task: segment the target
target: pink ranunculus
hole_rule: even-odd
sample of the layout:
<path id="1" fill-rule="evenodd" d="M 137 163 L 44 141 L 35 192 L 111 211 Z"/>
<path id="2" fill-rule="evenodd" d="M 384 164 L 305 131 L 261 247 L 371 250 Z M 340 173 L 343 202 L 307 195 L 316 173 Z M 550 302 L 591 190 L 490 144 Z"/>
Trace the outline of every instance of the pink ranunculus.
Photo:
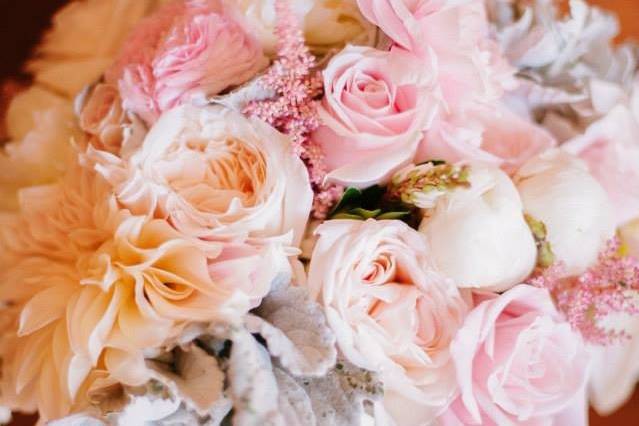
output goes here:
<path id="1" fill-rule="evenodd" d="M 616 223 L 622 225 L 639 217 L 639 119 L 629 108 L 620 105 L 611 110 L 606 116 L 591 125 L 585 133 L 565 143 L 562 148 L 584 160 L 587 164 L 590 172 L 599 182 L 606 191 L 613 205 Z"/>
<path id="2" fill-rule="evenodd" d="M 482 293 L 475 294 L 476 307 L 469 313 L 451 345 L 451 352 L 455 365 L 461 394 L 442 418 L 442 424 L 525 425 L 559 425 L 574 426 L 585 425 L 587 407 L 584 396 L 588 375 L 589 358 L 581 337 L 558 314 L 547 290 L 523 284 L 511 289 L 501 295 Z"/>
<path id="3" fill-rule="evenodd" d="M 495 109 L 479 108 L 474 111 L 469 111 L 461 116 L 438 120 L 430 131 L 426 132 L 425 137 L 420 145 L 416 159 L 418 161 L 426 161 L 432 159 L 439 159 L 451 162 L 468 161 L 475 163 L 500 167 L 510 174 L 514 172 L 529 159 L 546 150 L 556 146 L 556 141 L 545 129 L 517 115 L 506 108 L 499 106 Z"/>
<path id="4" fill-rule="evenodd" d="M 357 366 L 378 372 L 384 383 L 384 405 L 396 424 L 406 426 L 429 424 L 453 399 L 458 389 L 453 365 L 449 352 L 449 345 L 467 313 L 469 303 L 452 282 L 445 279 L 434 270 L 430 263 L 428 244 L 423 236 L 400 221 L 370 221 L 333 220 L 321 224 L 315 232 L 318 237 L 311 260 L 307 284 L 312 296 L 324 307 L 329 326 L 334 330 L 340 350 L 349 361 Z"/>
<path id="5" fill-rule="evenodd" d="M 226 9 L 217 0 L 187 0 L 168 4 L 137 27 L 113 68 L 106 73 L 107 81 L 119 84 L 125 107 L 136 113 L 148 123 L 154 122 L 161 112 L 203 96 L 217 94 L 228 88 L 244 83 L 257 74 L 268 62 L 263 53 L 260 45 Z"/>
<path id="6" fill-rule="evenodd" d="M 438 110 L 440 98 L 436 82 L 436 73 L 433 64 L 422 60 L 408 52 L 398 49 L 385 52 L 371 48 L 349 46 L 333 58 L 324 72 L 325 95 L 319 111 L 323 125 L 312 135 L 321 146 L 330 172 L 328 179 L 345 184 L 363 187 L 383 181 L 399 168 L 412 160 L 423 131 L 428 128 Z"/>

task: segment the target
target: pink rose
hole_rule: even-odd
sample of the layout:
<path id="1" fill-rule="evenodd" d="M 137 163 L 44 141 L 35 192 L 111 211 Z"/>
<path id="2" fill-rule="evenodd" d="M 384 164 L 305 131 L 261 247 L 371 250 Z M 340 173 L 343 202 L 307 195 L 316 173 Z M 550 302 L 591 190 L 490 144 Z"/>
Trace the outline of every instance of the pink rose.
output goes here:
<path id="1" fill-rule="evenodd" d="M 399 46 L 421 56 L 434 53 L 439 69 L 439 82 L 449 110 L 457 110 L 462 103 L 478 100 L 484 102 L 500 98 L 504 88 L 510 88 L 514 83 L 512 77 L 513 69 L 502 56 L 496 43 L 489 38 L 489 26 L 483 1 L 479 0 L 357 0 L 364 16 L 379 27 Z"/>
<path id="2" fill-rule="evenodd" d="M 572 330 L 569 324 L 561 320 L 547 291 L 527 285 L 519 285 L 500 295 L 485 293 L 475 295 L 476 306 L 467 316 L 464 324 L 451 344 L 451 352 L 455 365 L 461 394 L 444 417 L 444 424 L 460 424 L 507 425 L 575 425 L 586 424 L 585 416 L 587 407 L 583 397 L 588 376 L 589 358 L 580 336 Z"/>
<path id="3" fill-rule="evenodd" d="M 331 60 L 324 72 L 325 97 L 319 111 L 323 125 L 312 136 L 322 147 L 327 165 L 330 171 L 329 179 L 341 183 L 363 187 L 386 179 L 399 168 L 412 160 L 423 131 L 427 129 L 436 113 L 440 102 L 433 67 L 407 52 L 397 49 L 385 52 L 370 48 L 349 46 Z"/>
<path id="4" fill-rule="evenodd" d="M 449 346 L 467 311 L 468 305 L 455 286 L 434 271 L 430 263 L 428 245 L 423 236 L 400 221 L 367 221 L 333 220 L 321 224 L 315 232 L 318 238 L 311 260 L 307 284 L 313 297 L 324 307 L 329 325 L 335 332 L 340 350 L 351 363 L 380 373 L 385 386 L 384 401 L 386 409 L 398 425 L 427 425 L 447 406 L 457 392 L 454 367 L 449 352 Z"/>
<path id="5" fill-rule="evenodd" d="M 588 165 L 590 173 L 595 177 L 606 191 L 613 205 L 617 225 L 622 225 L 639 216 L 639 123 L 638 118 L 631 110 L 624 106 L 617 106 L 601 119 L 590 126 L 585 133 L 564 144 L 562 148 L 584 160 Z"/>
<path id="6" fill-rule="evenodd" d="M 419 38 L 423 35 L 421 21 L 430 15 L 440 10 L 447 0 L 356 0 L 363 15 L 370 21 L 381 28 L 394 42 L 406 49 L 413 50 L 423 48 L 419 44 Z"/>
<path id="7" fill-rule="evenodd" d="M 258 42 L 215 0 L 190 0 L 181 2 L 171 2 L 138 26 L 131 36 L 114 67 L 107 72 L 107 81 L 114 83 L 118 82 L 126 108 L 132 110 L 148 123 L 154 122 L 161 112 L 203 96 L 216 94 L 226 89 L 246 82 L 267 65 L 267 61 Z"/>
<path id="8" fill-rule="evenodd" d="M 536 155 L 556 145 L 556 141 L 545 129 L 515 114 L 506 108 L 499 106 L 495 109 L 481 108 L 460 116 L 436 121 L 432 129 L 425 133 L 425 137 L 419 148 L 416 161 L 420 162 L 432 159 L 439 159 L 451 162 L 464 161 L 499 167 L 511 174 L 527 161 Z"/>

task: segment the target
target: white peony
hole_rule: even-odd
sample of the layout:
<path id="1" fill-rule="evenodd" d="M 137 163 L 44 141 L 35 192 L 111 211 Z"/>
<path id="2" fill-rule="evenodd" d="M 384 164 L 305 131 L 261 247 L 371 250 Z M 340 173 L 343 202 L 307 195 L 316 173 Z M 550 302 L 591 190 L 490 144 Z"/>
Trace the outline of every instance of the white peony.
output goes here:
<path id="1" fill-rule="evenodd" d="M 556 260 L 563 262 L 567 275 L 575 275 L 583 272 L 596 261 L 598 255 L 608 240 L 614 236 L 615 228 L 611 204 L 603 188 L 588 171 L 586 164 L 571 155 L 559 150 L 550 150 L 532 159 L 519 170 L 515 178 L 524 206 L 526 213 L 545 224 L 548 234 L 548 239 Z"/>
<path id="2" fill-rule="evenodd" d="M 536 262 L 536 246 L 523 214 L 521 200 L 512 182 L 504 172 L 496 168 L 478 167 L 471 167 L 470 178 L 471 188 L 457 189 L 438 199 L 433 210 L 427 211 L 419 230 L 426 235 L 431 247 L 431 254 L 437 268 L 456 282 L 459 287 L 483 288 L 498 291 L 505 290 L 521 282 L 532 272 Z"/>

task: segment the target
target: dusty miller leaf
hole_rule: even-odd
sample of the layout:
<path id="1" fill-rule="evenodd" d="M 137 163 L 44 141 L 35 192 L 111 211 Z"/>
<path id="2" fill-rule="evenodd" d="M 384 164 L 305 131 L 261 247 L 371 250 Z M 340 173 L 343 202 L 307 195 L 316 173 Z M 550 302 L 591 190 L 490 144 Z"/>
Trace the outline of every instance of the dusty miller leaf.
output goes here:
<path id="1" fill-rule="evenodd" d="M 202 416 L 206 415 L 216 402 L 223 398 L 224 380 L 224 373 L 220 370 L 216 358 L 209 355 L 202 349 L 192 344 L 181 348 L 176 348 L 173 352 L 174 357 L 172 365 L 156 361 L 148 360 L 147 365 L 152 372 L 152 377 L 166 386 L 175 397 L 185 403 L 188 408 L 192 409 Z"/>
<path id="2" fill-rule="evenodd" d="M 271 355 L 279 359 L 280 364 L 295 376 L 322 376 L 335 364 L 337 352 L 335 335 L 326 323 L 326 318 L 320 306 L 309 298 L 306 289 L 301 287 L 289 287 L 271 292 L 263 301 L 259 308 L 255 309 L 255 315 L 247 315 L 246 326 L 250 332 L 260 334 L 266 342 Z"/>
<path id="3" fill-rule="evenodd" d="M 339 362 L 335 368 L 322 377 L 314 378 L 293 378 L 287 375 L 283 370 L 279 370 L 276 375 L 280 389 L 280 406 L 296 408 L 294 410 L 282 411 L 290 415 L 297 414 L 300 422 L 312 419 L 309 415 L 304 404 L 305 399 L 300 394 L 300 390 L 304 392 L 312 408 L 314 422 L 310 420 L 309 424 L 320 426 L 348 426 L 361 424 L 365 411 L 364 404 L 368 401 L 372 403 L 380 401 L 383 396 L 383 386 L 374 374 L 344 362 Z M 291 381 L 295 382 L 298 386 L 293 386 Z"/>
<path id="4" fill-rule="evenodd" d="M 278 390 L 269 355 L 263 347 L 259 345 L 252 335 L 246 330 L 235 330 L 232 336 L 233 344 L 229 361 L 228 378 L 234 409 L 233 424 L 237 426 L 281 426 L 285 425 L 278 409 Z"/>

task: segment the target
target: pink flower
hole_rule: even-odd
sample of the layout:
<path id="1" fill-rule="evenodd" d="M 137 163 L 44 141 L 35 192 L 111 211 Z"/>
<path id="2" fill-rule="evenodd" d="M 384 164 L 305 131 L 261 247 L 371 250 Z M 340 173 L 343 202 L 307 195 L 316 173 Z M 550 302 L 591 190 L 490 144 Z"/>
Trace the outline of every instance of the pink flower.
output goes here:
<path id="1" fill-rule="evenodd" d="M 219 93 L 226 89 L 246 82 L 268 64 L 262 52 L 260 44 L 246 32 L 242 26 L 215 0 L 188 0 L 183 2 L 172 2 L 139 25 L 132 35 L 115 66 L 107 74 L 107 81 L 114 83 L 118 80 L 125 107 L 140 115 L 148 124 L 154 122 L 161 112 L 194 99 Z"/>
<path id="2" fill-rule="evenodd" d="M 588 165 L 589 171 L 599 182 L 606 191 L 613 205 L 617 225 L 622 225 L 639 216 L 639 122 L 633 112 L 624 106 L 617 106 L 600 120 L 592 124 L 583 135 L 579 136 L 564 144 L 562 148 L 584 160 Z"/>
<path id="3" fill-rule="evenodd" d="M 450 162 L 465 161 L 499 167 L 511 174 L 532 157 L 556 145 L 556 141 L 545 129 L 515 114 L 506 108 L 500 106 L 496 108 L 479 108 L 462 116 L 436 121 L 432 129 L 426 132 L 424 140 L 420 145 L 416 159 L 419 162 L 431 159 L 442 159 Z"/>
<path id="4" fill-rule="evenodd" d="M 473 424 L 496 425 L 533 425 L 546 424 L 574 426 L 586 423 L 586 404 L 583 396 L 587 380 L 589 359 L 581 338 L 571 328 L 569 324 L 561 320 L 547 291 L 527 285 L 519 285 L 500 295 L 484 293 L 475 295 L 476 306 L 467 316 L 464 324 L 451 344 L 451 352 L 455 365 L 461 394 L 444 417 L 444 424 Z"/>
<path id="5" fill-rule="evenodd" d="M 496 44 L 489 37 L 489 28 L 483 0 L 357 0 L 360 8 L 365 17 L 378 26 L 399 46 L 421 56 L 434 53 L 439 67 L 439 82 L 450 111 L 456 109 L 464 102 L 479 100 L 483 102 L 496 99 L 503 93 L 503 89 L 513 85 L 512 75 L 513 70 L 502 56 Z"/>
<path id="6" fill-rule="evenodd" d="M 370 48 L 349 46 L 331 60 L 324 73 L 324 83 L 325 95 L 319 111 L 323 125 L 313 134 L 313 139 L 320 144 L 325 155 L 325 161 L 329 171 L 328 179 L 336 182 L 363 187 L 386 179 L 399 168 L 412 160 L 423 131 L 428 128 L 438 109 L 440 100 L 433 66 L 400 49 L 384 52 Z"/>
<path id="7" fill-rule="evenodd" d="M 457 391 L 454 368 L 449 353 L 449 346 L 468 309 L 467 303 L 455 286 L 434 271 L 429 260 L 429 247 L 423 236 L 400 221 L 368 221 L 332 220 L 319 225 L 315 233 L 318 238 L 311 260 L 307 284 L 313 297 L 324 307 L 329 325 L 335 332 L 340 350 L 348 360 L 358 366 L 378 372 L 381 376 L 385 387 L 384 400 L 386 409 L 398 425 L 428 425 L 452 399 Z"/>
<path id="8" fill-rule="evenodd" d="M 444 5 L 446 0 L 356 0 L 363 15 L 370 21 L 381 28 L 394 42 L 406 49 L 413 50 L 420 49 L 419 40 L 420 36 L 423 36 L 421 21 L 426 18 L 431 14 L 440 10 Z"/>

